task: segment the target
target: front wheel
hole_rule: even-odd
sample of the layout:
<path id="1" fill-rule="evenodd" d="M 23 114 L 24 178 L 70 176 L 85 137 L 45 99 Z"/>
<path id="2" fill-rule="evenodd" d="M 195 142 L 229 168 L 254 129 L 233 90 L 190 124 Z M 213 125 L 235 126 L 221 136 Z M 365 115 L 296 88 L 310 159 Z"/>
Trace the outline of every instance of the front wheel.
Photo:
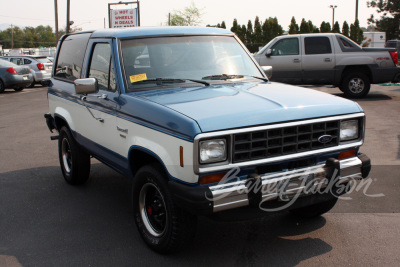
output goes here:
<path id="1" fill-rule="evenodd" d="M 60 131 L 58 146 L 59 150 L 59 159 L 62 172 L 65 179 L 69 184 L 73 185 L 77 185 L 84 184 L 88 180 L 90 172 L 90 155 L 83 151 L 77 143 L 73 137 L 71 131 L 67 127 L 63 126 Z"/>
<path id="2" fill-rule="evenodd" d="M 313 205 L 300 208 L 291 210 L 290 212 L 295 215 L 302 218 L 312 218 L 317 217 L 327 212 L 332 209 L 335 205 L 338 199 L 335 197 L 333 199 Z"/>
<path id="3" fill-rule="evenodd" d="M 197 217 L 181 209 L 175 205 L 172 195 L 169 191 L 167 183 L 168 179 L 159 165 L 153 164 L 142 167 L 137 173 L 134 179 L 132 192 L 135 221 L 136 225 L 141 236 L 147 245 L 154 250 L 160 253 L 169 253 L 176 252 L 184 248 L 187 244 L 191 242 L 195 234 L 197 222 Z"/>
<path id="4" fill-rule="evenodd" d="M 345 76 L 340 87 L 342 91 L 343 91 L 346 97 L 353 98 L 361 98 L 367 95 L 370 90 L 371 83 L 367 75 L 361 72 L 351 72 Z"/>

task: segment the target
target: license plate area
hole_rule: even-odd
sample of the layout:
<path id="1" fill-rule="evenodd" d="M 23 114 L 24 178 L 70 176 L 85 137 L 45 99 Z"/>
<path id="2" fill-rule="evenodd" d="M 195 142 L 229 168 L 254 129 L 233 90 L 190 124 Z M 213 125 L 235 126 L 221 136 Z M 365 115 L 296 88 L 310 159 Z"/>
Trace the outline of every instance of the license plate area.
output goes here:
<path id="1" fill-rule="evenodd" d="M 24 80 L 28 80 L 28 77 L 27 76 L 23 76 L 22 79 Z"/>

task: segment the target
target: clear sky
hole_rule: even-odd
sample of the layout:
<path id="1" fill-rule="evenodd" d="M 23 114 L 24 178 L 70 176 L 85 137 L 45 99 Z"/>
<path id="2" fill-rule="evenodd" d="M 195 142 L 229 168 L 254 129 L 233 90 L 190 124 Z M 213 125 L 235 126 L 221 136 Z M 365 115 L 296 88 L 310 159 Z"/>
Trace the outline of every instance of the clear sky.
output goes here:
<path id="1" fill-rule="evenodd" d="M 194 2 L 197 7 L 202 10 L 202 27 L 208 24 L 215 25 L 224 20 L 230 29 L 233 19 L 237 18 L 239 24 L 246 24 L 250 18 L 254 24 L 255 17 L 259 16 L 262 21 L 269 17 L 277 17 L 281 26 L 287 31 L 292 16 L 295 16 L 297 23 L 300 24 L 302 18 L 310 20 L 316 25 L 320 25 L 322 21 L 332 22 L 332 9 L 328 7 L 333 4 L 338 6 L 335 11 L 335 20 L 341 25 L 346 20 L 349 24 L 355 21 L 355 6 L 356 0 L 246 0 L 242 1 L 232 0 L 175 0 L 171 1 L 159 0 L 140 0 L 141 26 L 159 26 L 166 23 L 168 12 L 175 10 L 180 10 Z M 54 0 L 0 0 L 0 23 L 1 29 L 7 28 L 7 25 L 13 24 L 21 27 L 28 26 L 49 25 L 54 28 Z M 108 3 L 115 3 L 120 1 L 100 0 L 71 0 L 71 19 L 75 22 L 74 26 L 80 27 L 85 30 L 104 28 L 104 17 L 108 26 Z M 361 26 L 367 27 L 367 20 L 376 9 L 367 8 L 366 0 L 359 0 L 359 18 Z M 67 0 L 58 0 L 59 16 L 59 28 L 66 26 L 66 6 Z"/>

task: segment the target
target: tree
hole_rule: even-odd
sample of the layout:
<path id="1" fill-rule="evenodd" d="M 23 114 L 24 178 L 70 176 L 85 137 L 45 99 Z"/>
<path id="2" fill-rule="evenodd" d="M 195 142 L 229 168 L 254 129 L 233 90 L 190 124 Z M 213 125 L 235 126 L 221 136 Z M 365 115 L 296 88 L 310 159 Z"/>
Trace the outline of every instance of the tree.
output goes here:
<path id="1" fill-rule="evenodd" d="M 336 21 L 333 27 L 332 32 L 335 33 L 340 33 L 340 26 L 338 22 Z"/>
<path id="2" fill-rule="evenodd" d="M 170 13 L 168 25 L 171 26 L 198 26 L 201 22 L 201 10 L 197 8 L 193 2 L 192 2 L 190 6 L 186 7 L 182 10 L 175 10 L 171 13 Z"/>
<path id="3" fill-rule="evenodd" d="M 363 32 L 360 27 L 358 19 L 356 19 L 355 23 L 350 25 L 350 38 L 354 41 L 359 44 L 361 44 L 363 40 Z"/>
<path id="4" fill-rule="evenodd" d="M 258 16 L 256 16 L 254 26 L 254 38 L 253 42 L 256 44 L 261 44 L 263 43 L 262 28 L 260 21 Z"/>
<path id="5" fill-rule="evenodd" d="M 342 34 L 347 37 L 351 36 L 349 34 L 349 26 L 347 22 L 345 20 L 342 27 Z"/>
<path id="6" fill-rule="evenodd" d="M 246 43 L 247 42 L 246 37 L 247 29 L 245 25 L 242 25 L 240 30 L 238 34 L 239 39 L 242 40 L 243 43 Z"/>
<path id="7" fill-rule="evenodd" d="M 221 28 L 226 29 L 226 26 L 225 21 L 222 21 L 221 26 Z"/>
<path id="8" fill-rule="evenodd" d="M 230 30 L 237 35 L 238 35 L 238 33 L 240 30 L 240 25 L 239 27 L 236 17 L 233 21 L 233 22 L 232 26 L 233 25 Z"/>
<path id="9" fill-rule="evenodd" d="M 306 23 L 308 23 L 308 27 L 309 27 L 311 33 L 318 33 L 320 32 L 318 27 L 314 25 L 313 24 L 311 20 L 310 20 Z"/>
<path id="10" fill-rule="evenodd" d="M 291 20 L 291 22 L 289 26 L 289 34 L 295 34 L 299 33 L 299 28 L 298 23 L 297 25 L 294 15 Z"/>
<path id="11" fill-rule="evenodd" d="M 320 28 L 320 32 L 323 33 L 327 33 L 331 32 L 331 26 L 329 22 L 325 22 L 324 20 L 321 24 Z"/>
<path id="12" fill-rule="evenodd" d="M 251 20 L 248 20 L 246 35 L 246 43 L 253 43 L 253 28 Z"/>
<path id="13" fill-rule="evenodd" d="M 300 25 L 300 33 L 309 33 L 311 32 L 309 23 L 303 18 Z"/>
<path id="14" fill-rule="evenodd" d="M 386 36 L 388 40 L 393 39 L 398 39 L 400 36 L 399 24 L 400 20 L 400 0 L 378 0 L 376 1 L 368 1 L 367 6 L 371 8 L 377 8 L 377 12 L 381 15 L 379 19 L 375 19 L 373 15 L 368 19 L 370 25 L 371 24 L 376 25 L 377 30 L 380 31 L 386 32 Z"/>

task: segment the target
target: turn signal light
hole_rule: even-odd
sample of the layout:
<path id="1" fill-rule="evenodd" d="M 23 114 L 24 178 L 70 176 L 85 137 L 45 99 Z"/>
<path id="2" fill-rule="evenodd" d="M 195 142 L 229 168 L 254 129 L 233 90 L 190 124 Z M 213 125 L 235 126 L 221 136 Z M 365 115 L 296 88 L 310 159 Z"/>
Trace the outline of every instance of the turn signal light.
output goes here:
<path id="1" fill-rule="evenodd" d="M 222 180 L 222 178 L 227 174 L 225 173 L 217 173 L 219 174 L 214 174 L 201 177 L 200 180 L 200 184 L 205 184 L 216 183 Z"/>
<path id="2" fill-rule="evenodd" d="M 357 149 L 352 149 L 354 150 L 345 151 L 340 153 L 338 158 L 339 160 L 348 158 L 353 157 L 355 157 L 357 153 Z"/>

